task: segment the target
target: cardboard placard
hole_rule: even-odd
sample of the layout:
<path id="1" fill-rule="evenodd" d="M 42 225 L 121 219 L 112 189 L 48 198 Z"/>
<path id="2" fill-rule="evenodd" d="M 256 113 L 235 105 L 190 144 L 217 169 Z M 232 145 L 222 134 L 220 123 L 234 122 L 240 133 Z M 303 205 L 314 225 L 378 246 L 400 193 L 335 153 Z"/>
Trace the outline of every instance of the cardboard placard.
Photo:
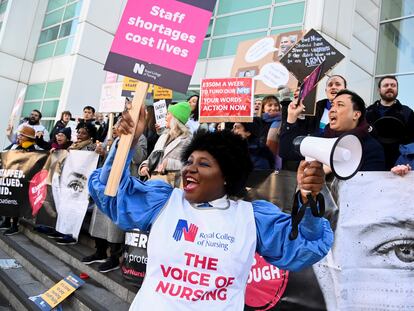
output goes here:
<path id="1" fill-rule="evenodd" d="M 154 110 L 156 122 L 161 128 L 164 128 L 166 125 L 167 105 L 165 100 L 159 100 L 161 101 L 154 102 L 153 107 L 154 105 Z"/>
<path id="2" fill-rule="evenodd" d="M 200 104 L 200 112 L 199 122 L 252 122 L 253 118 L 253 80 L 250 78 L 222 78 L 220 79 L 204 79 L 201 81 Z"/>
<path id="3" fill-rule="evenodd" d="M 125 103 L 125 97 L 121 96 L 123 84 L 124 83 L 120 82 L 118 83 L 106 83 L 102 85 L 99 109 L 98 111 L 103 113 L 120 112 L 124 111 Z"/>
<path id="4" fill-rule="evenodd" d="M 312 29 L 307 32 L 299 42 L 288 51 L 280 60 L 280 61 L 299 81 L 303 81 L 316 67 L 324 63 L 323 69 L 320 74 L 321 77 L 345 57 L 336 49 L 315 30 Z"/>
<path id="5" fill-rule="evenodd" d="M 165 88 L 155 85 L 154 84 L 153 93 L 153 98 L 156 99 L 172 99 L 173 97 L 173 91 L 170 89 Z"/>
<path id="6" fill-rule="evenodd" d="M 291 90 L 296 89 L 298 82 L 296 78 L 291 74 L 279 63 L 279 59 L 302 37 L 302 31 L 295 31 L 262 38 L 249 40 L 239 43 L 231 72 L 231 77 L 254 77 L 256 81 L 255 86 L 254 94 L 272 94 L 276 93 L 279 86 L 284 85 L 288 85 Z"/>
<path id="7" fill-rule="evenodd" d="M 108 56 L 104 69 L 137 79 L 144 82 L 151 83 L 185 93 L 187 89 L 207 31 L 216 0 L 191 1 L 187 0 L 169 0 L 143 1 L 129 0 L 125 8 Z"/>
<path id="8" fill-rule="evenodd" d="M 38 296 L 30 297 L 28 298 L 31 300 L 43 311 L 50 311 L 67 298 L 71 294 L 77 289 L 81 286 L 85 284 L 85 282 L 77 276 L 72 273 L 71 274 L 57 283 L 51 288 L 44 293 Z"/>

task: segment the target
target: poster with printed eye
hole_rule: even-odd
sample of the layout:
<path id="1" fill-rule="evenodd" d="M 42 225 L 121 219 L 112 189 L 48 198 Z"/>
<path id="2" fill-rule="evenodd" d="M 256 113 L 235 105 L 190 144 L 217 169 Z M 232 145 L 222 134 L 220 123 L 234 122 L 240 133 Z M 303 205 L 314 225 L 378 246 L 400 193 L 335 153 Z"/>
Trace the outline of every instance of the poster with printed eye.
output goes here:
<path id="1" fill-rule="evenodd" d="M 62 172 L 60 176 L 54 175 L 52 182 L 53 195 L 57 212 L 56 230 L 61 233 L 71 235 L 77 240 L 83 220 L 86 213 L 89 202 L 88 181 L 90 175 L 96 168 L 99 156 L 97 153 L 90 151 L 74 150 L 70 150 L 65 162 Z"/>
<path id="2" fill-rule="evenodd" d="M 201 84 L 200 97 L 199 120 L 201 122 L 252 122 L 253 118 L 253 80 L 250 78 L 222 78 L 218 79 L 202 79 Z"/>
<path id="3" fill-rule="evenodd" d="M 351 179 L 339 182 L 337 188 L 339 215 L 335 233 L 335 239 L 333 247 L 324 260 L 314 267 L 329 310 L 414 310 L 414 290 L 413 286 L 414 272 L 414 213 L 411 188 L 414 183 L 414 172 L 403 177 L 387 172 L 360 172 Z"/>
<path id="4" fill-rule="evenodd" d="M 48 174 L 41 173 L 43 167 L 47 159 L 49 154 L 41 151 L 35 152 L 31 152 L 13 150 L 2 152 L 1 155 L 0 184 L 0 215 L 13 217 L 20 216 L 31 217 L 34 211 L 31 206 L 38 209 L 42 204 L 46 195 L 46 186 L 45 179 Z"/>
<path id="5" fill-rule="evenodd" d="M 146 1 L 129 0 L 124 11 L 104 67 L 105 70 L 181 92 L 186 93 L 195 66 L 197 61 L 216 1 L 212 0 L 168 0 Z"/>

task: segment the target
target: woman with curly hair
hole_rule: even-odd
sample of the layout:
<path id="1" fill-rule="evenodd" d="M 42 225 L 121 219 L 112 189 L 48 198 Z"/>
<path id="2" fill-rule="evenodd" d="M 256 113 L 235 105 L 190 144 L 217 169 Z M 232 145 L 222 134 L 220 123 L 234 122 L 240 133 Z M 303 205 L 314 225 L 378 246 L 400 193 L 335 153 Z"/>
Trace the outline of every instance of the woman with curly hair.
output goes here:
<path id="1" fill-rule="evenodd" d="M 256 250 L 269 262 L 283 269 L 296 270 L 312 265 L 326 255 L 333 241 L 333 234 L 329 224 L 324 218 L 314 217 L 308 207 L 304 213 L 304 217 L 299 227 L 297 239 L 290 239 L 291 216 L 282 212 L 272 203 L 265 201 L 248 202 L 236 198 L 243 190 L 252 166 L 245 139 L 228 131 L 216 132 L 197 132 L 182 154 L 183 168 L 183 189 L 175 189 L 160 180 L 143 182 L 129 176 L 128 170 L 124 170 L 117 196 L 113 198 L 105 196 L 104 192 L 116 149 L 114 145 L 103 167 L 92 174 L 89 181 L 89 191 L 99 208 L 123 229 L 138 228 L 142 230 L 151 230 L 147 246 L 148 261 L 145 279 L 129 310 L 243 310 L 245 287 Z M 314 196 L 319 193 L 325 180 L 321 164 L 317 162 L 303 162 L 298 172 L 298 180 L 301 190 L 299 197 L 305 204 L 309 192 Z M 120 134 L 131 133 L 132 120 L 126 111 L 119 127 Z M 143 131 L 144 118 L 142 112 L 134 136 L 134 143 Z M 133 153 L 131 149 L 129 160 Z"/>

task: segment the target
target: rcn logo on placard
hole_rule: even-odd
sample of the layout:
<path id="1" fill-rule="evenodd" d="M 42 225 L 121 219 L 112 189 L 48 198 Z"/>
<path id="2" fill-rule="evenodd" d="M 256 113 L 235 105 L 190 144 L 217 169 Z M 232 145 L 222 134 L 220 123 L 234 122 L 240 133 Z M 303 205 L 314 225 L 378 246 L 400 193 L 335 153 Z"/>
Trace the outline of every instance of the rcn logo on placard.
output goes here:
<path id="1" fill-rule="evenodd" d="M 133 70 L 134 73 L 137 73 L 141 75 L 143 74 L 145 69 L 145 65 L 143 64 L 135 63 Z"/>
<path id="2" fill-rule="evenodd" d="M 183 219 L 179 219 L 173 235 L 173 237 L 176 241 L 180 241 L 183 234 L 185 240 L 190 242 L 194 242 L 196 236 L 198 231 L 198 226 L 191 224 L 190 224 L 189 228 L 188 225 L 187 221 Z"/>

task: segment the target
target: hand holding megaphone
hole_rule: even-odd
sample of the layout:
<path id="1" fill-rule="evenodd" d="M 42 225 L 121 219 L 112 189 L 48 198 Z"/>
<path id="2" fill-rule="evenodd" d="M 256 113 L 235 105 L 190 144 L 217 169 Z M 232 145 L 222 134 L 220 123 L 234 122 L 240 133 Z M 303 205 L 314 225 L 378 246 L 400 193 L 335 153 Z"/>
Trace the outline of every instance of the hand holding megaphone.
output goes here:
<path id="1" fill-rule="evenodd" d="M 301 161 L 297 173 L 297 183 L 301 191 L 302 203 L 307 203 L 308 199 L 307 196 L 310 192 L 314 198 L 315 198 L 322 189 L 325 182 L 325 174 L 321 163 L 317 161 L 311 161 L 313 162 L 305 161 Z"/>

